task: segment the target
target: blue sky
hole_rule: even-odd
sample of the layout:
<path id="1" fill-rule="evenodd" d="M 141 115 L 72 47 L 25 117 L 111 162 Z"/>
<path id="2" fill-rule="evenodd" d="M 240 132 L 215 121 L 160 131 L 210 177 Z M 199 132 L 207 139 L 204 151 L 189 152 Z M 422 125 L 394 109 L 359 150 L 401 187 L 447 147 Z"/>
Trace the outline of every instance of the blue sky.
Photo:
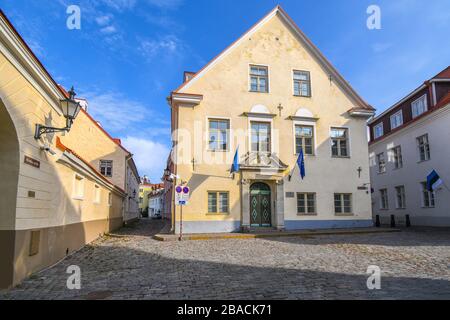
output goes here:
<path id="1" fill-rule="evenodd" d="M 309 0 L 126 0 L 0 0 L 1 7 L 55 79 L 66 87 L 75 86 L 80 95 L 89 99 L 91 114 L 115 137 L 121 138 L 126 146 L 133 152 L 141 175 L 148 174 L 155 183 L 159 181 L 170 147 L 170 113 L 165 97 L 181 83 L 183 70 L 197 71 L 279 3 L 364 99 L 381 112 L 420 84 L 450 64 L 450 0 L 343 0 L 339 1 Z M 81 30 L 67 30 L 66 25 L 66 7 L 72 3 L 81 7 Z M 366 28 L 367 8 L 371 3 L 381 7 L 382 30 L 370 30 Z"/>

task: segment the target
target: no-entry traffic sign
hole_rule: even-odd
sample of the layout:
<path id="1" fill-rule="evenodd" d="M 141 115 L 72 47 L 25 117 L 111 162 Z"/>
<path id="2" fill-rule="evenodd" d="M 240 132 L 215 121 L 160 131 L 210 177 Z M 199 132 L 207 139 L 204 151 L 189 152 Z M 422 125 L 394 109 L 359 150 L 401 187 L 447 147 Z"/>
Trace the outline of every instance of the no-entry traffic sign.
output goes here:
<path id="1" fill-rule="evenodd" d="M 189 187 L 185 186 L 177 186 L 175 190 L 175 201 L 177 205 L 183 206 L 188 204 L 189 199 L 190 195 L 190 191 Z"/>

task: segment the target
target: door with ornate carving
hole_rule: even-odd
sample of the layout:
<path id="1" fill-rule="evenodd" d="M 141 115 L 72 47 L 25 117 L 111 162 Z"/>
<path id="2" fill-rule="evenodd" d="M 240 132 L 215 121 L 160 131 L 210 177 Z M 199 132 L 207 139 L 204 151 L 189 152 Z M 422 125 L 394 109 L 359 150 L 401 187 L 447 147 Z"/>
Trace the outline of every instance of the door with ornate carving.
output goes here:
<path id="1" fill-rule="evenodd" d="M 250 221 L 251 227 L 271 227 L 271 192 L 270 188 L 267 184 L 258 182 L 252 185 L 250 189 Z"/>

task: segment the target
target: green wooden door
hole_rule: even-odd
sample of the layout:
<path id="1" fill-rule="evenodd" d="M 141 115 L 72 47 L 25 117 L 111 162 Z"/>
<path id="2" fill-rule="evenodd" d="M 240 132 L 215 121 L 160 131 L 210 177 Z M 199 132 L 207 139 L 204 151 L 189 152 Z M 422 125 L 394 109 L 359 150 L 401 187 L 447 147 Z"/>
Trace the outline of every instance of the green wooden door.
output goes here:
<path id="1" fill-rule="evenodd" d="M 256 183 L 251 186 L 250 195 L 250 223 L 252 227 L 271 227 L 271 196 L 270 187 L 263 183 Z"/>

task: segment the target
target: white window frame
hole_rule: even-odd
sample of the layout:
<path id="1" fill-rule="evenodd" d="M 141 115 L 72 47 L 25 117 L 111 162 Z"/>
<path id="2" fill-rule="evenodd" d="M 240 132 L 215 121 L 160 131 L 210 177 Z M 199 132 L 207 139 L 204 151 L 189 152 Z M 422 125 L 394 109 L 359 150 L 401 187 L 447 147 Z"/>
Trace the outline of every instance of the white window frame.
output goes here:
<path id="1" fill-rule="evenodd" d="M 74 175 L 73 186 L 73 194 L 72 198 L 76 200 L 84 200 L 85 192 L 85 182 L 86 178 L 83 176 L 79 174 L 75 173 Z M 81 185 L 81 191 L 78 195 L 77 192 L 77 180 L 80 181 Z"/>
<path id="2" fill-rule="evenodd" d="M 430 209 L 435 208 L 436 204 L 436 196 L 435 192 L 431 192 L 428 190 L 426 188 L 427 183 L 425 182 L 421 182 L 420 184 L 421 192 L 421 196 L 422 208 Z M 426 206 L 425 201 L 425 193 L 428 193 L 429 201 L 430 206 Z M 431 205 L 432 203 L 433 201 L 433 205 Z"/>
<path id="3" fill-rule="evenodd" d="M 406 189 L 404 185 L 400 186 L 396 186 L 395 188 L 396 194 L 396 209 L 406 209 Z M 400 192 L 400 193 L 402 197 L 402 203 L 399 203 L 399 191 L 401 188 L 403 192 Z"/>
<path id="4" fill-rule="evenodd" d="M 329 131 L 330 150 L 329 151 L 332 158 L 341 159 L 351 158 L 352 147 L 351 142 L 351 131 L 349 127 L 339 126 L 330 126 Z M 333 155 L 332 150 L 333 142 L 333 138 L 331 135 L 331 133 L 333 129 L 345 129 L 347 132 L 347 156 L 343 156 L 339 155 L 337 156 Z"/>
<path id="5" fill-rule="evenodd" d="M 310 216 L 317 215 L 317 194 L 314 192 L 297 192 L 296 195 L 296 201 L 297 215 L 302 216 Z M 305 212 L 299 212 L 299 208 L 298 204 L 300 195 L 301 196 L 302 196 L 305 203 Z M 314 203 L 313 212 L 309 212 L 308 199 L 308 195 L 312 195 Z"/>
<path id="6" fill-rule="evenodd" d="M 96 184 L 94 184 L 94 188 L 93 201 L 94 204 L 100 204 L 101 202 L 101 189 L 100 185 Z"/>
<path id="7" fill-rule="evenodd" d="M 384 134 L 384 127 L 383 122 L 381 122 L 379 123 L 373 127 L 373 131 L 374 139 L 377 139 L 383 136 Z M 377 129 L 380 128 L 381 128 L 381 134 L 379 135 L 377 135 Z"/>
<path id="8" fill-rule="evenodd" d="M 292 93 L 294 97 L 309 98 L 313 97 L 312 96 L 312 88 L 311 73 L 310 71 L 298 69 L 292 69 Z M 298 95 L 295 92 L 295 82 L 300 80 L 296 80 L 295 77 L 295 72 L 303 72 L 308 73 L 308 76 L 309 80 L 308 79 L 309 87 L 309 94 L 308 96 Z"/>
<path id="9" fill-rule="evenodd" d="M 386 158 L 384 154 L 384 152 L 383 152 L 376 154 L 376 155 L 377 173 L 380 174 L 386 173 L 387 169 L 386 167 L 387 163 L 386 162 Z M 383 169 L 384 170 L 381 170 L 380 161 L 380 156 L 382 156 L 384 164 Z"/>
<path id="10" fill-rule="evenodd" d="M 99 171 L 104 177 L 108 177 L 109 178 L 113 177 L 114 171 L 114 162 L 113 160 L 109 160 L 101 159 L 99 162 Z M 107 171 L 105 168 L 105 174 L 103 174 L 101 173 L 102 169 L 102 162 L 109 162 L 111 165 L 111 175 L 107 175 L 106 172 Z"/>
<path id="11" fill-rule="evenodd" d="M 248 91 L 251 93 L 257 93 L 268 94 L 271 92 L 270 87 L 271 83 L 270 78 L 270 66 L 265 64 L 250 63 L 249 62 L 247 71 L 248 85 Z M 254 67 L 263 67 L 267 68 L 267 92 L 255 91 L 252 90 L 251 85 L 251 69 L 252 65 Z"/>
<path id="12" fill-rule="evenodd" d="M 224 191 L 208 190 L 207 193 L 207 214 L 210 215 L 229 215 L 230 213 L 230 192 L 228 191 Z M 220 209 L 220 194 L 227 194 L 227 207 L 228 211 L 226 212 L 221 212 Z M 216 196 L 216 201 L 215 205 L 216 207 L 216 211 L 214 212 L 210 212 L 209 207 L 209 193 L 217 195 Z"/>
<path id="13" fill-rule="evenodd" d="M 231 151 L 233 146 L 231 145 L 232 143 L 232 125 L 231 118 L 227 117 L 215 116 L 207 116 L 206 119 L 206 124 L 207 132 L 206 143 L 207 151 L 210 152 L 221 152 L 226 153 Z M 211 120 L 224 121 L 228 121 L 229 126 L 227 138 L 227 149 L 225 150 L 218 150 L 210 149 L 209 141 L 210 133 L 210 127 L 209 125 Z"/>
<path id="14" fill-rule="evenodd" d="M 401 145 L 399 145 L 394 147 L 390 149 L 391 153 L 392 161 L 394 164 L 394 169 L 399 169 L 403 168 L 403 157 Z M 399 150 L 399 152 L 397 155 L 396 150 Z M 396 161 L 397 160 L 399 161 Z"/>
<path id="15" fill-rule="evenodd" d="M 427 94 L 424 94 L 419 98 L 415 100 L 411 103 L 411 107 L 412 117 L 413 119 L 428 111 L 428 107 Z M 418 110 L 417 108 L 415 113 L 415 107 L 419 101 L 424 100 L 424 108 L 423 112 L 419 113 Z"/>
<path id="16" fill-rule="evenodd" d="M 386 188 L 384 188 L 379 190 L 380 198 L 380 210 L 389 210 L 389 202 L 388 189 Z M 385 196 L 385 197 L 383 196 L 384 194 Z"/>
<path id="17" fill-rule="evenodd" d="M 419 162 L 429 161 L 431 158 L 431 153 L 429 137 L 428 133 L 422 135 L 417 137 L 416 140 L 417 149 L 419 154 Z M 424 156 L 425 154 L 425 159 L 421 159 L 421 153 L 420 149 L 421 145 L 419 139 L 423 138 L 426 137 L 426 144 L 424 144 L 424 147 L 427 148 L 423 151 L 425 151 Z"/>
<path id="18" fill-rule="evenodd" d="M 275 149 L 274 140 L 274 136 L 273 119 L 268 117 L 248 117 L 248 123 L 247 121 L 248 129 L 248 140 L 247 138 L 248 146 L 248 152 L 252 153 L 257 151 L 252 151 L 251 134 L 251 123 L 254 122 L 263 122 L 270 123 L 270 140 L 271 138 L 270 145 L 271 149 L 270 153 L 277 153 L 278 149 L 279 148 Z"/>
<path id="19" fill-rule="evenodd" d="M 391 130 L 395 129 L 403 125 L 403 112 L 404 111 L 400 110 L 399 111 L 392 115 L 390 117 Z M 398 120 L 399 118 L 399 123 L 397 124 L 395 123 L 397 118 Z"/>
<path id="20" fill-rule="evenodd" d="M 309 157 L 314 156 L 316 156 L 317 152 L 317 139 L 316 126 L 316 122 L 314 121 L 293 121 L 293 154 L 297 156 L 298 156 L 296 148 L 296 126 L 308 126 L 313 127 L 313 153 L 312 155 L 304 154 L 304 155 Z"/>
<path id="21" fill-rule="evenodd" d="M 333 203 L 335 216 L 349 216 L 354 215 L 353 212 L 354 208 L 353 207 L 353 194 L 351 193 L 333 193 Z M 349 195 L 350 197 L 350 212 L 345 212 L 345 202 L 344 197 L 345 195 Z M 340 205 L 342 210 L 343 211 L 338 213 L 336 210 L 337 208 L 336 209 L 335 196 L 338 195 L 339 195 L 340 199 Z"/>

